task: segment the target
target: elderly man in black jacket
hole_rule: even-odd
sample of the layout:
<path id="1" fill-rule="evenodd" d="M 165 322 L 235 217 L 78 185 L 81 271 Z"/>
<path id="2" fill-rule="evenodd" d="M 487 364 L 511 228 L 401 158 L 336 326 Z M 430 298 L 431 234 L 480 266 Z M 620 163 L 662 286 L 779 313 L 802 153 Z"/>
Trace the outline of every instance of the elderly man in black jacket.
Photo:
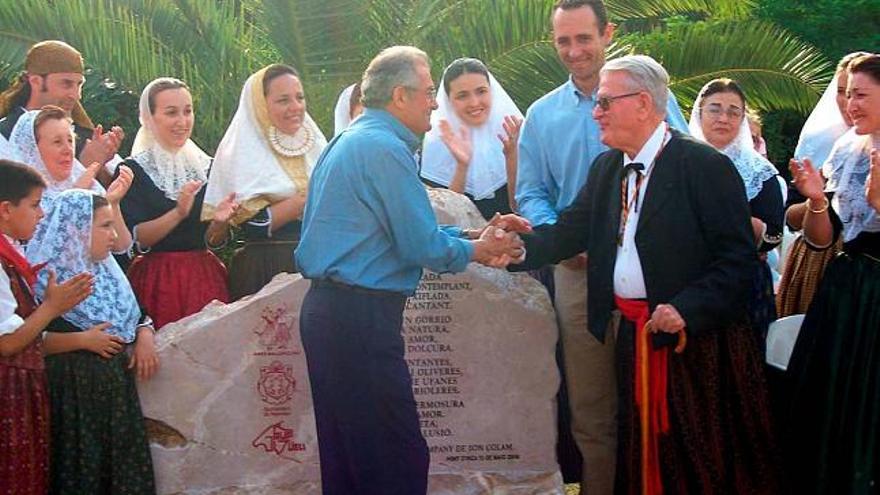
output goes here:
<path id="1" fill-rule="evenodd" d="M 738 493 L 780 493 L 781 485 L 764 378 L 761 337 L 748 325 L 746 307 L 748 289 L 757 259 L 743 184 L 729 159 L 709 146 L 670 129 L 664 121 L 668 81 L 667 71 L 649 56 L 629 56 L 609 61 L 602 69 L 593 116 L 600 125 L 602 141 L 612 149 L 596 158 L 585 186 L 572 205 L 561 213 L 556 224 L 537 226 L 533 235 L 524 235 L 528 256 L 519 269 L 538 267 L 587 251 L 590 261 L 588 271 L 589 330 L 602 341 L 606 331 L 616 328 L 619 413 L 617 493 L 666 493 L 687 494 Z M 613 324 L 617 313 L 623 314 L 619 326 Z"/>

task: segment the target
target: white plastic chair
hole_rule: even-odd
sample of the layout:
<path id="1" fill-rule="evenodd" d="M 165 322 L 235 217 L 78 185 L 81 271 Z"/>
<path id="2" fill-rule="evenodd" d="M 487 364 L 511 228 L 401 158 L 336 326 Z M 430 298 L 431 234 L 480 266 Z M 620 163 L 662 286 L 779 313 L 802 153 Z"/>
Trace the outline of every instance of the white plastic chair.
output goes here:
<path id="1" fill-rule="evenodd" d="M 767 364 L 783 371 L 786 371 L 796 341 L 805 315 L 800 314 L 785 317 L 777 320 L 770 324 L 766 342 L 766 362 Z"/>

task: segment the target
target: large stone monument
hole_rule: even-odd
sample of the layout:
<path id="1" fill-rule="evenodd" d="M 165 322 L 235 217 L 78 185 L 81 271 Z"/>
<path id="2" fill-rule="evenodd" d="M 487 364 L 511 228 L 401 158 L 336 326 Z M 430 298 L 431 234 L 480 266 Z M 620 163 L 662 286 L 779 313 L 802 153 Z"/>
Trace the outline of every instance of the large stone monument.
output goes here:
<path id="1" fill-rule="evenodd" d="M 429 490 L 431 494 L 562 494 L 562 482 L 555 460 L 555 397 L 559 380 L 554 358 L 556 327 L 552 308 L 544 287 L 526 275 L 508 273 L 472 264 L 463 275 L 425 273 L 416 294 L 407 302 L 402 332 L 424 435 L 431 451 Z M 229 305 L 213 304 L 196 315 L 165 327 L 156 339 L 162 368 L 153 380 L 139 385 L 143 409 L 149 425 L 159 493 L 262 494 L 320 494 L 320 475 L 317 444 L 305 356 L 299 340 L 299 306 L 310 282 L 296 275 L 281 274 L 256 295 Z M 475 209 L 460 196 L 443 191 L 430 192 L 440 221 L 475 227 L 481 220 Z"/>

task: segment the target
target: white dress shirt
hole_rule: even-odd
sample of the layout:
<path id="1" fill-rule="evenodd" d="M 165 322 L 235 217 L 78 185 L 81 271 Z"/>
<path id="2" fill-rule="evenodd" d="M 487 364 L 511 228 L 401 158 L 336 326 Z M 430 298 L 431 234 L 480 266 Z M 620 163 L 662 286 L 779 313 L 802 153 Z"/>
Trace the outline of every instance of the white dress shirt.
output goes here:
<path id="1" fill-rule="evenodd" d="M 638 251 L 635 242 L 635 236 L 640 215 L 655 159 L 670 137 L 667 131 L 668 127 L 665 122 L 661 122 L 636 156 L 631 158 L 624 152 L 622 166 L 632 163 L 642 163 L 645 167 L 638 172 L 632 170 L 627 173 L 627 204 L 631 204 L 636 191 L 636 173 L 642 174 L 641 184 L 639 189 L 638 208 L 630 207 L 627 218 L 622 243 L 618 245 L 614 273 L 614 291 L 617 296 L 627 299 L 646 299 L 646 291 L 643 273 Z"/>
<path id="2" fill-rule="evenodd" d="M 0 335 L 10 334 L 16 331 L 20 326 L 24 324 L 24 320 L 16 314 L 17 302 L 11 289 L 11 282 L 5 270 L 0 267 Z M 9 243 L 18 249 L 18 243 L 9 237 L 4 235 Z"/>

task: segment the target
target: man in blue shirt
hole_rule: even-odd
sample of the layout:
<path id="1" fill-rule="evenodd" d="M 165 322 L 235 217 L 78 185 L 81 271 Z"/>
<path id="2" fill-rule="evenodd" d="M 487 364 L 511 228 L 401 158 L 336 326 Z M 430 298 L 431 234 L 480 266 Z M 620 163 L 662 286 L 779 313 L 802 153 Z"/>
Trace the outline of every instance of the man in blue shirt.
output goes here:
<path id="1" fill-rule="evenodd" d="M 439 227 L 419 175 L 413 153 L 430 127 L 430 113 L 436 108 L 435 91 L 426 54 L 413 47 L 390 47 L 379 54 L 366 69 L 361 87 L 364 112 L 350 127 L 331 141 L 312 174 L 296 261 L 303 275 L 313 281 L 301 308 L 300 329 L 309 369 L 316 419 L 324 494 L 390 494 L 410 495 L 426 493 L 429 453 L 421 432 L 401 335 L 402 315 L 407 296 L 414 293 L 424 267 L 437 272 L 463 272 L 471 260 L 497 267 L 522 256 L 522 242 L 517 235 L 492 226 L 467 234 L 455 227 Z M 525 230 L 528 224 L 511 215 L 498 224 L 512 230 Z"/>
<path id="2" fill-rule="evenodd" d="M 520 213 L 534 225 L 555 223 L 559 212 L 571 204 L 585 183 L 593 160 L 608 148 L 601 143 L 599 127 L 592 117 L 600 71 L 605 62 L 605 50 L 612 40 L 615 25 L 609 23 L 602 0 L 559 0 L 554 7 L 552 15 L 553 39 L 558 56 L 571 75 L 569 80 L 537 101 L 529 108 L 520 135 L 516 199 Z M 582 253 L 554 267 L 555 303 L 560 331 L 566 389 L 568 394 L 572 434 L 584 460 L 582 467 L 582 489 L 585 493 L 603 495 L 613 493 L 615 473 L 617 405 L 613 345 L 605 345 L 587 331 L 587 255 Z M 666 120 L 673 127 L 687 133 L 687 124 L 674 98 L 670 95 Z"/>

